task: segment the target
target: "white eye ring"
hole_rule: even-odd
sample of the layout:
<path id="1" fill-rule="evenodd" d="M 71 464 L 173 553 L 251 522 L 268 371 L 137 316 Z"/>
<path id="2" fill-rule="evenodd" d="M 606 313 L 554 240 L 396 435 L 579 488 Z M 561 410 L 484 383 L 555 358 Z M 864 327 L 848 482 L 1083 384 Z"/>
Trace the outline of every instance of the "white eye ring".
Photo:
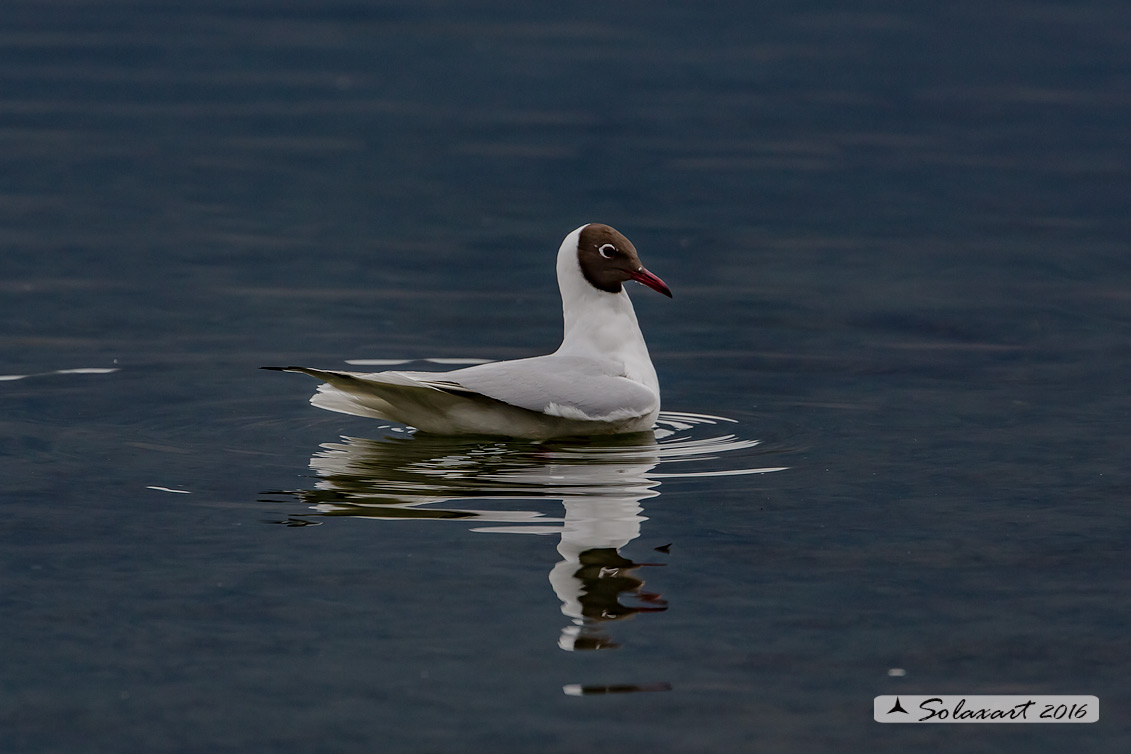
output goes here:
<path id="1" fill-rule="evenodd" d="M 616 248 L 613 244 L 607 243 L 599 247 L 599 252 L 602 257 L 606 259 L 611 259 L 614 255 Z"/>

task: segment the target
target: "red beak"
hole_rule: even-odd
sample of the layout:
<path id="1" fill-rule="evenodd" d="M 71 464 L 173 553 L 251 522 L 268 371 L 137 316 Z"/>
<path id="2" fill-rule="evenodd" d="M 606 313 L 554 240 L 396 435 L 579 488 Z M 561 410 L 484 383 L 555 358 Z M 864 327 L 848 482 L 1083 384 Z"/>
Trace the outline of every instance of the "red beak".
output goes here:
<path id="1" fill-rule="evenodd" d="M 672 294 L 669 288 L 661 279 L 642 267 L 634 273 L 630 273 L 630 277 L 634 280 L 672 299 Z"/>

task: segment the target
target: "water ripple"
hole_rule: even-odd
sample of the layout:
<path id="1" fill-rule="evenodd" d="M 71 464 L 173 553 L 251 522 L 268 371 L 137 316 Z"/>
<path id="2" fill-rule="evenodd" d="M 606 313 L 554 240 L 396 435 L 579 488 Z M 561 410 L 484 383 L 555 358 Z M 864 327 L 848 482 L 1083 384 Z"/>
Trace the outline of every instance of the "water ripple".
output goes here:
<path id="1" fill-rule="evenodd" d="M 291 491 L 320 514 L 374 518 L 474 518 L 484 522 L 534 521 L 557 524 L 563 520 L 534 511 L 487 509 L 479 506 L 486 501 L 566 501 L 581 498 L 640 501 L 660 494 L 658 488 L 664 480 L 752 475 L 782 471 L 788 467 L 758 463 L 773 452 L 762 449 L 760 440 L 741 437 L 739 422 L 725 417 L 679 412 L 662 412 L 654 432 L 610 437 L 576 438 L 539 442 L 486 438 L 455 438 L 418 434 L 395 427 L 380 427 L 386 434 L 376 438 L 341 437 L 340 441 L 322 444 L 309 463 L 319 479 L 314 489 Z M 551 532 L 526 528 L 531 534 Z"/>
<path id="2" fill-rule="evenodd" d="M 90 374 L 109 374 L 119 371 L 119 368 L 70 368 L 41 373 L 0 375 L 0 381 L 13 381 L 36 377 L 55 375 Z"/>

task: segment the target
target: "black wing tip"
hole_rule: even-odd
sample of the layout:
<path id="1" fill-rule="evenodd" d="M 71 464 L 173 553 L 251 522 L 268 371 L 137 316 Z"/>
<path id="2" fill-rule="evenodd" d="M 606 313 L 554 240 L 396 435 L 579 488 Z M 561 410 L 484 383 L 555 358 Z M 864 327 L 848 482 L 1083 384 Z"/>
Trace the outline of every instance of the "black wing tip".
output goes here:
<path id="1" fill-rule="evenodd" d="M 285 372 L 286 371 L 291 371 L 298 368 L 293 366 L 261 366 L 260 369 L 264 370 Z"/>

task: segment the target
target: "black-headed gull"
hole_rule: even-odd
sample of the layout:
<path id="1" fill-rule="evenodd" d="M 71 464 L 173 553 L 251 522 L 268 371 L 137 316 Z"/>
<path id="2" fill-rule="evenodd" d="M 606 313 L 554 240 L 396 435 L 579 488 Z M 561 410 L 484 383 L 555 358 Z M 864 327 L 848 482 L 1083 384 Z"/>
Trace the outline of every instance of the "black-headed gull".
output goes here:
<path id="1" fill-rule="evenodd" d="M 614 228 L 596 223 L 581 226 L 566 236 L 558 251 L 556 267 L 563 308 L 565 337 L 555 353 L 536 357 L 483 364 L 442 373 L 405 371 L 365 373 L 295 367 L 264 367 L 270 369 L 305 373 L 324 381 L 310 402 L 323 409 L 398 422 L 428 433 L 452 435 L 482 434 L 534 439 L 580 435 L 615 434 L 650 430 L 661 408 L 658 380 L 630 300 L 622 284 L 633 279 L 671 298 L 667 284 L 644 268 L 632 243 Z"/>

